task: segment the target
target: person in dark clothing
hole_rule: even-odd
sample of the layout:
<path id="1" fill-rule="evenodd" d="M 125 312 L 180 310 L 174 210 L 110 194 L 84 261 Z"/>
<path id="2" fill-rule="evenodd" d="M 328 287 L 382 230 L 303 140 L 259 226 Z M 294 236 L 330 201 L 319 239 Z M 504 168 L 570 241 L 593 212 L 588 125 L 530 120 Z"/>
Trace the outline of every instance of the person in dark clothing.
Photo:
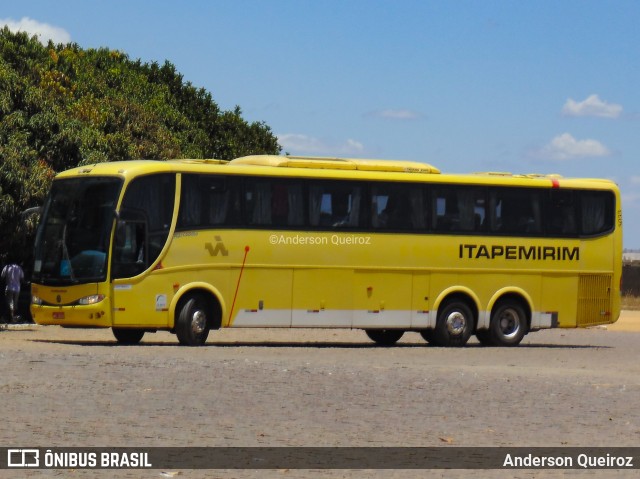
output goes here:
<path id="1" fill-rule="evenodd" d="M 6 264 L 1 273 L 1 277 L 5 284 L 5 296 L 10 315 L 10 321 L 13 323 L 20 319 L 17 315 L 19 293 L 20 295 L 21 284 L 24 279 L 24 273 L 22 267 L 16 263 Z"/>

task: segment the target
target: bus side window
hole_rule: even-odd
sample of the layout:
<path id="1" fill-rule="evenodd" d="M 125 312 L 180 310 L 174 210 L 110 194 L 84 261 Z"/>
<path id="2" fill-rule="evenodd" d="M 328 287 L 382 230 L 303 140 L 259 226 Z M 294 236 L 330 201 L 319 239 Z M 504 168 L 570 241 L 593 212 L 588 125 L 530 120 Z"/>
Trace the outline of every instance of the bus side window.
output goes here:
<path id="1" fill-rule="evenodd" d="M 485 190 L 480 188 L 458 187 L 450 187 L 436 188 L 433 194 L 433 203 L 432 203 L 434 223 L 434 228 L 436 232 L 449 232 L 453 231 L 473 233 L 481 231 L 486 213 L 485 208 Z"/>
<path id="2" fill-rule="evenodd" d="M 483 221 L 485 216 L 484 200 L 485 194 L 483 189 L 473 188 L 461 188 L 456 192 L 458 206 L 459 216 L 457 227 L 458 231 L 471 232 L 479 232 L 482 228 Z"/>
<path id="3" fill-rule="evenodd" d="M 546 218 L 547 232 L 554 235 L 563 236 L 573 236 L 577 234 L 577 228 L 576 215 L 573 191 L 551 190 L 547 201 L 546 214 Z"/>
<path id="4" fill-rule="evenodd" d="M 539 235 L 542 231 L 542 225 L 540 193 L 533 188 L 495 188 L 490 191 L 490 231 L 507 235 Z"/>
<path id="5" fill-rule="evenodd" d="M 271 199 L 272 221 L 275 226 L 283 226 L 287 227 L 294 226 L 304 226 L 304 206 L 302 186 L 299 182 L 285 181 L 273 181 L 271 193 Z"/>
<path id="6" fill-rule="evenodd" d="M 444 191 L 440 190 L 436 190 L 433 192 L 432 205 L 432 220 L 433 222 L 432 227 L 435 232 L 448 232 L 452 230 L 456 215 L 452 205 L 453 203 L 452 199 L 446 195 Z"/>
<path id="7" fill-rule="evenodd" d="M 612 230 L 614 225 L 614 197 L 610 192 L 602 191 L 586 191 L 581 193 L 581 235 L 590 236 L 607 232 Z"/>
<path id="8" fill-rule="evenodd" d="M 372 187 L 371 202 L 371 224 L 374 229 L 383 229 L 386 225 L 386 218 L 384 214 L 389 197 L 384 190 L 384 188 Z"/>
<path id="9" fill-rule="evenodd" d="M 304 226 L 304 206 L 302 185 L 299 181 L 282 180 L 274 178 L 261 179 L 247 178 L 245 182 L 244 203 L 247 223 L 251 225 L 283 227 Z"/>
<path id="10" fill-rule="evenodd" d="M 362 187 L 352 183 L 340 184 L 326 181 L 309 184 L 309 222 L 311 226 L 326 229 L 356 228 L 361 226 L 361 209 Z"/>
<path id="11" fill-rule="evenodd" d="M 247 223 L 251 225 L 272 225 L 271 196 L 271 186 L 267 180 L 248 178 L 246 181 L 246 188 L 244 194 L 244 200 Z"/>
<path id="12" fill-rule="evenodd" d="M 202 224 L 202 197 L 197 175 L 191 175 L 183 174 L 181 180 L 181 191 L 180 208 L 177 223 L 178 229 L 187 229 L 190 227 L 196 227 Z"/>
<path id="13" fill-rule="evenodd" d="M 425 203 L 425 196 L 423 188 L 417 185 L 373 184 L 371 191 L 370 203 L 371 225 L 374 229 L 391 230 L 417 230 L 424 231 L 426 227 L 427 209 Z"/>
<path id="14" fill-rule="evenodd" d="M 203 225 L 208 227 L 223 226 L 233 222 L 235 218 L 236 214 L 235 208 L 237 203 L 234 199 L 234 195 L 237 190 L 229 185 L 233 182 L 226 178 L 225 179 L 214 177 L 202 177 L 200 180 L 200 188 L 203 198 L 203 214 L 202 221 Z"/>
<path id="15" fill-rule="evenodd" d="M 239 219 L 238 183 L 232 178 L 227 178 L 210 175 L 199 175 L 183 174 L 182 179 L 182 184 L 180 206 L 177 225 L 179 229 L 219 227 L 237 223 Z"/>

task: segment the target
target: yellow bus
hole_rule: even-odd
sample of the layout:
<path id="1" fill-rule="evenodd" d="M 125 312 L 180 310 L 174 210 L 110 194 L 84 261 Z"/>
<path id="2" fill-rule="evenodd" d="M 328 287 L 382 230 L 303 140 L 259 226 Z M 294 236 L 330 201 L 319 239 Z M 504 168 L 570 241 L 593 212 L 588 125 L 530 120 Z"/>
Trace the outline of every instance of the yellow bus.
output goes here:
<path id="1" fill-rule="evenodd" d="M 482 345 L 515 346 L 529 333 L 546 328 L 573 328 L 612 323 L 619 317 L 622 244 L 622 219 L 619 189 L 610 180 L 499 173 L 444 174 L 429 164 L 402 161 L 278 156 L 249 156 L 230 161 L 208 160 L 142 161 L 103 163 L 69 170 L 56 176 L 43 211 L 36 239 L 32 286 L 32 315 L 37 324 L 112 328 L 117 342 L 137 344 L 146 332 L 165 330 L 175 333 L 181 345 L 205 344 L 210 330 L 228 327 L 337 328 L 362 329 L 376 344 L 393 345 L 406 332 L 416 332 L 437 346 L 464 346 L 473 334 Z"/>

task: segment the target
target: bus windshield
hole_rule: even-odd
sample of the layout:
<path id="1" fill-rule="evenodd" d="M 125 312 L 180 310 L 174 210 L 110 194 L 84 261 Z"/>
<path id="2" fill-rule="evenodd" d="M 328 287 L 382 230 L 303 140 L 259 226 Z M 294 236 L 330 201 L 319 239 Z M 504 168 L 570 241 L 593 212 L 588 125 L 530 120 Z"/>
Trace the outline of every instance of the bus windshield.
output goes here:
<path id="1" fill-rule="evenodd" d="M 36 239 L 33 280 L 43 284 L 72 284 L 104 281 L 106 278 L 109 241 L 115 217 L 115 209 L 123 181 L 118 178 L 99 177 L 63 179 L 54 181 L 50 194 L 45 204 Z"/>

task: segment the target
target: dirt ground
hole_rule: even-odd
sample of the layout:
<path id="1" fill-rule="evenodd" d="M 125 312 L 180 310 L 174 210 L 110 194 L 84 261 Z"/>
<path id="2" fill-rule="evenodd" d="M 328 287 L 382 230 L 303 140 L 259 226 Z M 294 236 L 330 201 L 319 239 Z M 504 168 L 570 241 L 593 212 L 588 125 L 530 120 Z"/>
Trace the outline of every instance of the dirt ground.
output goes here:
<path id="1" fill-rule="evenodd" d="M 407 334 L 394 348 L 375 347 L 361 330 L 227 330 L 212 332 L 206 345 L 198 348 L 180 347 L 174 335 L 164 332 L 146 335 L 139 346 L 117 346 L 109 330 L 80 330 L 24 325 L 0 332 L 0 397 L 3 417 L 0 426 L 0 447 L 286 446 L 547 446 L 551 447 L 638 446 L 640 437 L 640 312 L 625 312 L 615 325 L 584 330 L 548 330 L 529 334 L 518 348 L 484 348 L 473 340 L 462 349 L 429 347 L 417 333 Z M 546 470 L 476 471 L 226 470 L 222 471 L 176 470 L 85 471 L 77 470 L 1 471 L 0 477 L 220 477 L 314 478 L 321 477 L 565 477 L 579 474 L 591 477 L 639 477 L 637 471 L 560 471 Z"/>
<path id="2" fill-rule="evenodd" d="M 640 311 L 622 311 L 620 318 L 614 323 L 603 327 L 609 330 L 617 331 L 640 332 Z"/>

